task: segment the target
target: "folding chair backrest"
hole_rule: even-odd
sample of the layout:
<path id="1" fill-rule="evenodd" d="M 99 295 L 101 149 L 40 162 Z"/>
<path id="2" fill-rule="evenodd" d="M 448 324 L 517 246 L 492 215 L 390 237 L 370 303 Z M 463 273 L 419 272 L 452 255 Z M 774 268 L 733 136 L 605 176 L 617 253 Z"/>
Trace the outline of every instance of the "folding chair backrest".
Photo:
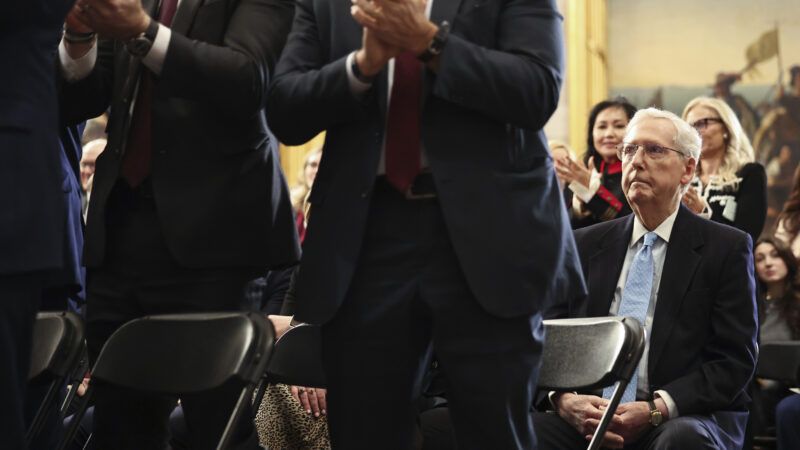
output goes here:
<path id="1" fill-rule="evenodd" d="M 793 386 L 800 386 L 800 341 L 774 341 L 760 346 L 757 370 L 757 376 L 761 378 L 772 379 L 782 381 Z"/>
<path id="2" fill-rule="evenodd" d="M 292 328 L 279 338 L 275 344 L 275 349 L 267 369 L 267 375 L 269 383 L 279 383 L 321 388 L 326 386 L 321 357 L 321 339 L 320 328 L 316 326 L 303 324 Z"/>
<path id="3" fill-rule="evenodd" d="M 120 327 L 107 341 L 92 371 L 92 382 L 106 382 L 120 386 L 154 393 L 179 394 L 205 391 L 221 386 L 230 380 L 237 380 L 244 383 L 255 383 L 264 372 L 274 341 L 274 331 L 271 324 L 260 314 L 250 313 L 203 313 L 191 314 L 150 316 L 134 320 Z"/>
<path id="4" fill-rule="evenodd" d="M 634 319 L 623 317 L 602 317 L 594 318 L 544 320 L 545 336 L 542 364 L 539 377 L 539 389 L 570 391 L 596 389 L 613 385 L 613 393 L 588 446 L 588 450 L 596 450 L 600 448 L 606 430 L 628 383 L 637 381 L 631 379 L 642 356 L 646 341 L 644 329 L 639 322 Z"/>
<path id="5" fill-rule="evenodd" d="M 544 321 L 545 339 L 541 369 L 538 383 L 540 388 L 551 390 L 590 390 L 609 386 L 619 379 L 630 378 L 641 357 L 644 347 L 644 331 L 639 323 L 632 319 L 613 317 L 558 319 Z"/>
<path id="6" fill-rule="evenodd" d="M 71 312 L 44 312 L 38 314 L 34 327 L 33 342 L 29 375 L 29 382 L 34 384 L 45 383 L 68 376 L 75 368 L 80 359 L 84 336 L 84 328 L 82 319 L 77 315 Z"/>

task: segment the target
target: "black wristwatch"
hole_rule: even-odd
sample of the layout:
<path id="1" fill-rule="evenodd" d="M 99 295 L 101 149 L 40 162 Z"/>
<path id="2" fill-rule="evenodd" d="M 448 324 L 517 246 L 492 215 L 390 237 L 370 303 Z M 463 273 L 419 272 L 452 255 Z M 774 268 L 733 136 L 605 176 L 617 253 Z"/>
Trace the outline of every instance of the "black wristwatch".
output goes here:
<path id="1" fill-rule="evenodd" d="M 145 56 L 151 49 L 156 37 L 159 27 L 159 23 L 155 20 L 151 19 L 147 28 L 144 32 L 126 42 L 126 49 L 133 57 L 141 58 Z"/>
<path id="2" fill-rule="evenodd" d="M 450 32 L 450 23 L 444 20 L 439 26 L 438 30 L 426 49 L 423 53 L 417 56 L 419 60 L 426 63 L 442 52 L 447 43 Z"/>

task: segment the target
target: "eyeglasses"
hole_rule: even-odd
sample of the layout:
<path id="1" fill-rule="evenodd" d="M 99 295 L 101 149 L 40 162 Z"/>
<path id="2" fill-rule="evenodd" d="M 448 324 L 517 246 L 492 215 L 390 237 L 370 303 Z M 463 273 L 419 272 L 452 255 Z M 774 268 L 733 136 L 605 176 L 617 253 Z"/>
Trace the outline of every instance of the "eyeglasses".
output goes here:
<path id="1" fill-rule="evenodd" d="M 623 162 L 632 160 L 639 148 L 643 148 L 646 157 L 651 160 L 660 160 L 667 156 L 669 150 L 670 151 L 677 153 L 685 158 L 686 156 L 684 153 L 678 150 L 654 144 L 647 143 L 647 144 L 624 143 L 617 145 L 617 156 Z"/>
<path id="2" fill-rule="evenodd" d="M 701 131 L 707 128 L 709 124 L 716 123 L 723 123 L 722 119 L 715 117 L 706 117 L 708 118 L 703 118 L 696 121 L 690 124 L 694 128 L 698 131 Z"/>

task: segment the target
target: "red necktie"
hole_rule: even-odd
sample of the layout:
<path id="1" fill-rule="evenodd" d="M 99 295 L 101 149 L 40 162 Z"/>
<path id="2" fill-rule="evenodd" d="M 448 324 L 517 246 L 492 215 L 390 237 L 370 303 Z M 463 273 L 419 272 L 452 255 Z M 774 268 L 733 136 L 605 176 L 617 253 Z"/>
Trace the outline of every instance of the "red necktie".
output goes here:
<path id="1" fill-rule="evenodd" d="M 402 53 L 395 58 L 394 77 L 387 120 L 385 151 L 386 171 L 387 180 L 399 191 L 404 193 L 408 190 L 416 176 L 420 171 L 421 140 L 420 123 L 420 105 L 422 90 L 422 64 L 413 53 L 407 51 Z"/>
<path id="2" fill-rule="evenodd" d="M 137 187 L 150 174 L 152 155 L 152 119 L 151 115 L 153 79 L 152 73 L 144 66 L 136 102 L 132 116 L 127 148 L 122 167 L 122 176 L 131 187 Z M 159 22 L 166 26 L 170 26 L 177 7 L 177 0 L 163 0 L 159 16 Z"/>

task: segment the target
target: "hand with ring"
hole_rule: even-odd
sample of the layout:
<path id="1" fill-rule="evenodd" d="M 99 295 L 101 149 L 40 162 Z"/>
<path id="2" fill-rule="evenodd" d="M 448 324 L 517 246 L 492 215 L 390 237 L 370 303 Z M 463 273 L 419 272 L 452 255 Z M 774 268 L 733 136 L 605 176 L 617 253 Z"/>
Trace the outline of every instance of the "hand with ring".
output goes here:
<path id="1" fill-rule="evenodd" d="M 327 414 L 326 389 L 318 388 L 310 388 L 299 386 L 290 386 L 290 391 L 292 395 L 301 405 L 308 415 L 313 414 L 315 418 Z"/>

